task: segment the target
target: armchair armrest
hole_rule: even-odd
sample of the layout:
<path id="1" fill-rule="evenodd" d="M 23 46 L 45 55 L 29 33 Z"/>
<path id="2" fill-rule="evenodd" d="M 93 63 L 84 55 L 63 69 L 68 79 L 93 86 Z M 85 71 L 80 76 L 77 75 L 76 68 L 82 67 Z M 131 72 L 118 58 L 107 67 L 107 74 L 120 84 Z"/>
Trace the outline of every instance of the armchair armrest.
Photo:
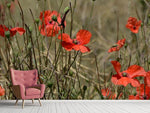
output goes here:
<path id="1" fill-rule="evenodd" d="M 21 99 L 25 99 L 25 87 L 22 85 L 13 85 L 12 88 L 13 92 L 16 97 L 16 98 Z"/>
<path id="2" fill-rule="evenodd" d="M 42 91 L 41 92 L 40 98 L 42 98 L 44 94 L 45 88 L 45 84 L 39 84 L 32 86 L 32 88 L 36 88 Z"/>

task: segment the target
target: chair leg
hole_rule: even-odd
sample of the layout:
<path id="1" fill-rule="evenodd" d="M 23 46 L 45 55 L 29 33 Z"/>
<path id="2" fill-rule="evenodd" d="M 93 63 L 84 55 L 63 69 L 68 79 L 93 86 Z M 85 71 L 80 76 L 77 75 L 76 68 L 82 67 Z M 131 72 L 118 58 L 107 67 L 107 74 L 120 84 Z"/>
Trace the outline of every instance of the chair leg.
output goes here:
<path id="1" fill-rule="evenodd" d="M 18 101 L 18 100 L 17 98 L 15 105 L 17 105 Z"/>
<path id="2" fill-rule="evenodd" d="M 38 101 L 39 99 L 40 106 L 42 106 L 40 99 L 39 97 Z"/>
<path id="3" fill-rule="evenodd" d="M 24 100 L 22 100 L 22 110 L 24 107 Z"/>
<path id="4" fill-rule="evenodd" d="M 32 105 L 34 103 L 34 99 L 32 99 Z"/>

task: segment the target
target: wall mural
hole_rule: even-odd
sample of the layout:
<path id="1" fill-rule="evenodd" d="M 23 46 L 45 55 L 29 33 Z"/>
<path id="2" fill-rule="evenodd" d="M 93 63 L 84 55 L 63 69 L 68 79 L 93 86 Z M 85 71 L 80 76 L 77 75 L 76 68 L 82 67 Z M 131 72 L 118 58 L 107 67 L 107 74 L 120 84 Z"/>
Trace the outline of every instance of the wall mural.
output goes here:
<path id="1" fill-rule="evenodd" d="M 1 0 L 0 3 L 0 100 L 10 99 L 33 99 L 27 95 L 40 95 L 33 98 L 52 99 L 130 99 L 150 99 L 150 56 L 149 57 L 150 50 L 148 49 L 150 44 L 149 36 L 150 32 L 150 13 L 149 8 L 150 4 L 148 0 L 91 0 L 16 0 Z"/>

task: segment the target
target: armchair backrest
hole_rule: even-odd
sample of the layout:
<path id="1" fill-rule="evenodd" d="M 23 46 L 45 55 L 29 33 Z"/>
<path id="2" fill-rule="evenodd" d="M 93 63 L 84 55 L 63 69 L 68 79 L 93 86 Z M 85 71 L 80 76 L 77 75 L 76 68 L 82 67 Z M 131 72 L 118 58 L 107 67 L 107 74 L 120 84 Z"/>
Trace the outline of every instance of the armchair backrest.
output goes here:
<path id="1" fill-rule="evenodd" d="M 37 85 L 38 73 L 36 69 L 34 70 L 23 71 L 19 70 L 10 69 L 11 73 L 12 84 L 15 85 L 22 85 L 26 87 L 33 86 L 33 85 Z"/>

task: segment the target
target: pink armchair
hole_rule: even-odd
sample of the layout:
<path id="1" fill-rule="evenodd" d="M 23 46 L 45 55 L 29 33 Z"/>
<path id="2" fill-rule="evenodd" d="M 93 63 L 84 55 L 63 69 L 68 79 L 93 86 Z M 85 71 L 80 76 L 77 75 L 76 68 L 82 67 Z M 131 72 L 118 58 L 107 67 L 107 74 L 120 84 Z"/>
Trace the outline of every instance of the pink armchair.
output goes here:
<path id="1" fill-rule="evenodd" d="M 17 105 L 18 99 L 22 99 L 22 108 L 24 108 L 24 100 L 27 99 L 32 99 L 32 104 L 33 102 L 33 100 L 36 98 L 40 99 L 39 100 L 40 105 L 41 105 L 40 98 L 42 98 L 44 94 L 45 89 L 45 85 L 43 84 L 37 84 L 38 74 L 37 70 L 35 69 L 36 70 L 23 71 L 11 69 L 10 72 L 11 70 L 11 77 L 13 86 L 12 87 L 13 92 L 17 99 L 16 102 Z"/>

